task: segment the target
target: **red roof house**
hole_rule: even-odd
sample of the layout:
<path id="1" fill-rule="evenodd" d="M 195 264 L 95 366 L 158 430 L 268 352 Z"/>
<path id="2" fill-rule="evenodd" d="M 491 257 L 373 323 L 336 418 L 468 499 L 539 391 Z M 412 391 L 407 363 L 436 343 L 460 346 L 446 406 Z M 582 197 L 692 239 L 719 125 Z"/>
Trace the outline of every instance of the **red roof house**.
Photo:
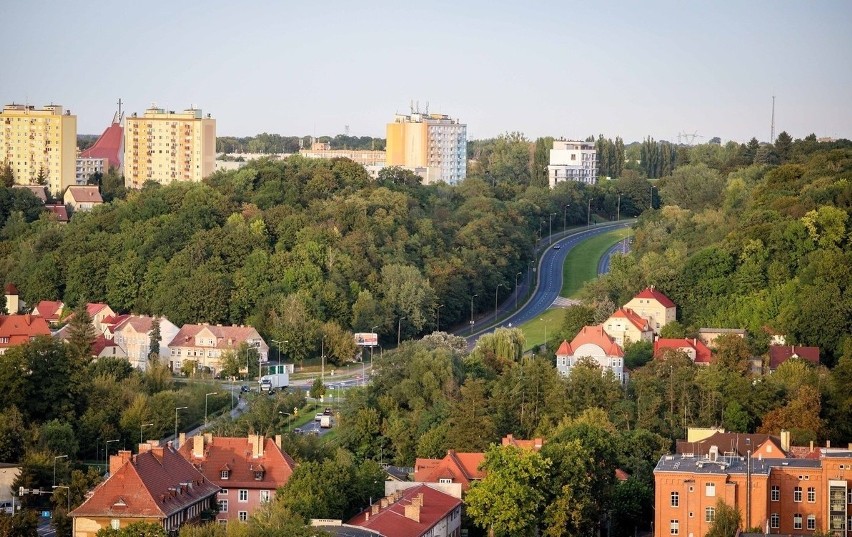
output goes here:
<path id="1" fill-rule="evenodd" d="M 53 301 L 41 300 L 35 307 L 32 312 L 32 314 L 44 318 L 48 323 L 53 324 L 60 322 L 64 305 L 62 301 Z"/>
<path id="2" fill-rule="evenodd" d="M 0 315 L 0 354 L 3 354 L 8 348 L 28 342 L 39 336 L 50 336 L 51 332 L 45 319 L 40 317 L 28 314 L 16 314 L 12 315 Z"/>
<path id="3" fill-rule="evenodd" d="M 118 169 L 122 167 L 124 147 L 123 142 L 123 129 L 120 122 L 120 118 L 116 116 L 111 125 L 107 128 L 93 145 L 80 153 L 80 158 L 90 158 L 107 159 L 110 167 Z"/>
<path id="4" fill-rule="evenodd" d="M 73 536 L 78 537 L 94 537 L 99 529 L 113 527 L 124 528 L 132 523 L 143 522 L 161 524 L 167 532 L 177 532 L 182 525 L 199 519 L 203 511 L 213 508 L 219 488 L 211 482 L 189 462 L 178 454 L 171 446 L 156 446 L 149 443 L 140 445 L 140 454 L 133 456 L 130 451 L 121 451 L 110 459 L 110 477 L 94 489 L 86 501 L 70 513 L 73 520 Z"/>
<path id="5" fill-rule="evenodd" d="M 217 497 L 219 510 L 216 521 L 240 520 L 241 517 L 250 516 L 253 511 L 274 497 L 276 489 L 286 484 L 295 469 L 295 461 L 280 448 L 280 436 L 274 441 L 261 435 L 250 435 L 246 438 L 214 437 L 210 434 L 194 437 L 179 448 L 178 452 L 191 463 L 209 480 L 222 489 Z"/>
<path id="6" fill-rule="evenodd" d="M 441 459 L 435 459 L 417 458 L 415 464 L 414 481 L 425 483 L 461 483 L 463 491 L 467 491 L 473 481 L 482 479 L 485 473 L 478 468 L 484 460 L 484 453 L 460 453 L 453 450 L 448 450 L 447 455 Z"/>
<path id="7" fill-rule="evenodd" d="M 783 363 L 789 359 L 794 358 L 799 358 L 815 365 L 819 365 L 820 347 L 787 346 L 773 345 L 769 347 L 769 368 L 772 373 Z"/>
<path id="8" fill-rule="evenodd" d="M 571 342 L 563 341 L 556 353 L 556 366 L 559 373 L 568 377 L 574 367 L 582 357 L 592 359 L 604 371 L 610 370 L 621 383 L 626 382 L 627 376 L 624 370 L 624 353 L 622 349 L 609 334 L 608 335 L 601 324 L 597 326 L 584 326 Z"/>
<path id="9" fill-rule="evenodd" d="M 58 222 L 63 224 L 68 223 L 69 219 L 67 209 L 64 204 L 46 204 L 45 209 L 53 214 Z"/>
<path id="10" fill-rule="evenodd" d="M 671 349 L 685 352 L 694 363 L 701 365 L 709 365 L 712 361 L 712 351 L 701 340 L 695 339 L 670 339 L 665 338 L 654 341 L 654 358 L 659 357 L 664 349 Z"/>
<path id="11" fill-rule="evenodd" d="M 362 527 L 389 537 L 417 537 L 437 535 L 455 536 L 460 534 L 461 512 L 461 500 L 424 484 L 420 484 L 403 490 L 396 491 L 348 521 L 349 525 Z M 435 532 L 440 527 L 440 533 Z"/>
<path id="12" fill-rule="evenodd" d="M 630 309 L 643 318 L 648 320 L 651 328 L 658 335 L 661 328 L 667 324 L 676 320 L 676 305 L 668 297 L 653 286 L 643 290 L 632 298 L 624 307 Z"/>

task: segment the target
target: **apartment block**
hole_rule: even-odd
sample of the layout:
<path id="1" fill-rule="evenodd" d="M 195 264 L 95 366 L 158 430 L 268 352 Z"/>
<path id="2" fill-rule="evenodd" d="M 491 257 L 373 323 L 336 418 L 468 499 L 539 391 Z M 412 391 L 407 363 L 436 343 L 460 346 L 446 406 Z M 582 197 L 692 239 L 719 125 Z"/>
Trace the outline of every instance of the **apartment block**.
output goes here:
<path id="1" fill-rule="evenodd" d="M 200 109 L 191 108 L 179 113 L 152 106 L 140 117 L 135 113 L 125 119 L 124 140 L 124 163 L 125 183 L 128 188 L 141 188 L 147 180 L 163 184 L 180 181 L 199 182 L 215 171 L 216 122 L 208 113 L 205 118 Z"/>
<path id="2" fill-rule="evenodd" d="M 550 159 L 548 169 L 549 184 L 552 189 L 558 182 L 571 181 L 593 184 L 597 183 L 597 155 L 594 142 L 566 140 L 555 140 L 550 151 Z"/>
<path id="3" fill-rule="evenodd" d="M 7 163 L 11 166 L 16 184 L 30 185 L 39 183 L 40 178 L 54 195 L 60 196 L 66 187 L 75 184 L 76 145 L 77 127 L 76 116 L 72 115 L 61 106 L 52 104 L 41 108 L 13 103 L 5 106 L 0 114 L 0 163 Z"/>
<path id="4" fill-rule="evenodd" d="M 397 114 L 392 123 L 387 124 L 386 166 L 398 166 L 409 169 L 422 176 L 424 185 L 443 181 L 449 184 L 456 184 L 466 177 L 467 152 L 466 137 L 466 125 L 446 115 L 438 114 L 421 113 L 412 109 L 412 113 L 408 115 Z"/>

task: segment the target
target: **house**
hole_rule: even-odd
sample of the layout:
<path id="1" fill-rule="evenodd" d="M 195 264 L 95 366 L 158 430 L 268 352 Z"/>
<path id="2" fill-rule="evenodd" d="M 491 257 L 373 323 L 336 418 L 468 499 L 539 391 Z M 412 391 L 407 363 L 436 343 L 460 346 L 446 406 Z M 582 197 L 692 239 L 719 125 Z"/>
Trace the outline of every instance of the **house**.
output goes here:
<path id="1" fill-rule="evenodd" d="M 623 348 L 628 342 L 649 341 L 653 341 L 654 336 L 654 332 L 650 325 L 649 321 L 638 314 L 629 308 L 623 307 L 615 311 L 602 325 L 606 333 L 615 340 L 616 343 Z"/>
<path id="2" fill-rule="evenodd" d="M 15 314 L 13 315 L 0 315 L 0 354 L 4 354 L 8 348 L 26 343 L 34 339 L 39 336 L 50 336 L 51 333 L 47 323 L 43 318 L 27 314 Z"/>
<path id="3" fill-rule="evenodd" d="M 714 343 L 717 338 L 727 335 L 734 335 L 743 339 L 746 337 L 746 329 L 722 328 L 700 328 L 698 331 L 698 337 L 706 346 L 714 347 Z"/>
<path id="4" fill-rule="evenodd" d="M 63 204 L 45 204 L 45 209 L 56 217 L 56 221 L 62 224 L 68 224 L 69 218 L 66 206 Z"/>
<path id="5" fill-rule="evenodd" d="M 13 283 L 7 283 L 4 289 L 5 299 L 5 311 L 9 314 L 15 314 L 19 313 L 24 305 L 19 296 L 19 292 Z"/>
<path id="6" fill-rule="evenodd" d="M 20 474 L 22 465 L 19 463 L 12 463 L 0 462 L 0 504 L 11 503 L 13 500 L 12 488 L 13 484 Z M 0 509 L 0 513 L 4 512 Z"/>
<path id="7" fill-rule="evenodd" d="M 211 482 L 221 488 L 217 496 L 218 512 L 215 519 L 221 522 L 238 520 L 245 521 L 258 507 L 274 498 L 276 489 L 285 485 L 295 469 L 295 461 L 281 449 L 281 439 L 279 435 L 274 440 L 250 433 L 247 438 L 216 437 L 208 433 L 201 436 L 192 437 L 191 441 L 180 446 L 178 452 L 191 463 Z"/>
<path id="8" fill-rule="evenodd" d="M 696 365 L 709 365 L 712 361 L 712 351 L 702 341 L 695 338 L 691 339 L 681 338 L 674 339 L 672 338 L 662 338 L 654 341 L 654 347 L 653 354 L 655 358 L 660 358 L 665 349 L 669 349 L 684 352 Z"/>
<path id="9" fill-rule="evenodd" d="M 72 520 L 72 537 L 95 537 L 98 531 L 105 528 L 120 529 L 137 522 L 154 523 L 160 525 L 170 534 L 176 534 L 184 524 L 200 520 L 202 513 L 212 511 L 219 489 L 169 444 L 165 446 L 146 443 L 140 445 L 140 454 L 132 455 L 130 451 L 124 450 L 110 457 L 109 477 L 92 491 L 84 503 L 70 513 Z"/>
<path id="10" fill-rule="evenodd" d="M 627 377 L 624 367 L 624 352 L 611 336 L 606 333 L 602 325 L 599 326 L 584 326 L 571 342 L 563 341 L 556 353 L 556 365 L 558 372 L 564 376 L 569 376 L 574 366 L 583 358 L 591 358 L 604 372 L 610 370 L 618 381 L 625 384 Z"/>
<path id="11" fill-rule="evenodd" d="M 103 201 L 98 186 L 70 186 L 66 189 L 63 200 L 65 204 L 72 207 L 74 211 L 88 211 L 98 205 L 102 205 Z"/>
<path id="12" fill-rule="evenodd" d="M 267 362 L 269 348 L 256 329 L 250 326 L 234 326 L 210 325 L 206 324 L 185 324 L 169 343 L 171 365 L 172 371 L 179 371 L 183 361 L 188 360 L 194 361 L 198 370 L 208 370 L 211 374 L 216 375 L 222 368 L 220 358 L 226 352 L 235 352 L 239 350 L 241 343 L 256 349 L 261 362 Z"/>
<path id="13" fill-rule="evenodd" d="M 654 286 L 650 286 L 636 295 L 626 304 L 622 307 L 631 309 L 641 317 L 648 320 L 651 328 L 659 336 L 661 328 L 667 324 L 676 320 L 676 305 L 665 295 L 661 291 L 656 290 Z"/>
<path id="14" fill-rule="evenodd" d="M 820 348 L 816 347 L 771 345 L 769 351 L 768 367 L 770 372 L 774 372 L 783 363 L 789 359 L 794 358 L 798 358 L 806 361 L 814 365 L 819 365 Z"/>
<path id="15" fill-rule="evenodd" d="M 707 456 L 714 448 L 721 455 L 731 454 L 738 457 L 745 457 L 750 451 L 753 457 L 774 458 L 785 458 L 790 448 L 790 431 L 781 431 L 781 435 L 734 433 L 719 431 L 707 437 L 692 441 L 679 439 L 676 443 L 676 453 L 685 455 L 690 454 L 699 457 Z"/>
<path id="16" fill-rule="evenodd" d="M 29 190 L 32 194 L 44 204 L 47 202 L 47 198 L 46 187 L 43 185 L 32 185 L 16 184 L 11 187 Z"/>
<path id="17" fill-rule="evenodd" d="M 445 484 L 460 483 L 462 491 L 468 491 L 473 481 L 481 480 L 485 474 L 479 467 L 484 460 L 484 453 L 466 453 L 449 450 L 443 459 L 435 459 L 417 458 L 415 463 L 414 476 L 414 481 L 421 483 L 434 483 Z"/>
<path id="18" fill-rule="evenodd" d="M 501 446 L 512 446 L 524 449 L 532 449 L 539 452 L 546 441 L 542 438 L 535 438 L 531 440 L 525 440 L 517 439 L 511 434 L 507 434 L 501 441 Z"/>
<path id="19" fill-rule="evenodd" d="M 127 355 L 123 349 L 112 339 L 107 339 L 103 334 L 99 334 L 96 338 L 94 343 L 92 346 L 92 357 L 96 359 L 101 358 L 120 358 L 127 359 Z"/>
<path id="20" fill-rule="evenodd" d="M 43 318 L 52 326 L 56 325 L 61 322 L 64 306 L 63 302 L 42 300 L 33 309 L 32 314 Z"/>
<path id="21" fill-rule="evenodd" d="M 444 493 L 426 484 L 412 483 L 410 487 L 393 492 L 347 522 L 348 525 L 361 527 L 378 533 L 386 537 L 459 537 L 461 533 L 461 518 L 462 500 Z"/>
<path id="22" fill-rule="evenodd" d="M 128 315 L 123 317 L 119 324 L 112 327 L 108 324 L 103 325 L 103 330 L 113 332 L 113 340 L 125 353 L 129 362 L 135 367 L 144 371 L 148 368 L 151 345 L 151 333 L 154 327 L 154 320 L 159 321 L 160 335 L 160 348 L 159 355 L 163 360 L 167 360 L 171 350 L 164 343 L 170 341 L 179 331 L 176 326 L 164 317 L 153 317 L 141 315 Z M 116 316 L 114 314 L 110 316 L 114 320 Z"/>
<path id="23" fill-rule="evenodd" d="M 723 446 L 712 446 L 706 455 L 685 454 L 663 455 L 654 469 L 655 484 L 654 535 L 660 537 L 675 535 L 705 535 L 716 516 L 717 504 L 719 500 L 739 510 L 742 516 L 741 528 L 759 527 L 772 534 L 812 535 L 816 530 L 837 535 L 845 535 L 852 487 L 852 449 L 819 448 L 819 457 L 804 459 L 758 456 L 749 457 L 723 453 Z"/>

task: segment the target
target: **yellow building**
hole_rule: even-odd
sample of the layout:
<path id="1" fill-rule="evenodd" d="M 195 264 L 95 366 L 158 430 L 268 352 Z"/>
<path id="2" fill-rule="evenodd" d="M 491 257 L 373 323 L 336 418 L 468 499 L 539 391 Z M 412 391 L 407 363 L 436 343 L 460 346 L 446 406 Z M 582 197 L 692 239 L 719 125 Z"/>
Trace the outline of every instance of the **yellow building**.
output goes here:
<path id="1" fill-rule="evenodd" d="M 441 181 L 454 185 L 466 177 L 466 126 L 444 114 L 424 114 L 412 111 L 411 115 L 396 114 L 394 122 L 387 125 L 386 166 L 398 166 L 410 169 L 423 176 L 424 184 L 436 183 Z"/>
<path id="2" fill-rule="evenodd" d="M 124 170 L 126 187 L 141 188 L 145 182 L 150 181 L 167 184 L 177 181 L 199 182 L 215 171 L 215 147 L 216 137 L 215 120 L 208 114 L 203 118 L 201 109 L 189 108 L 180 113 L 153 107 L 146 110 L 142 118 L 134 114 L 126 119 L 124 133 Z"/>
<path id="3" fill-rule="evenodd" d="M 13 103 L 5 106 L 0 114 L 0 163 L 7 163 L 11 166 L 16 184 L 38 184 L 40 175 L 44 179 L 44 183 L 54 195 L 60 196 L 66 187 L 75 184 L 76 146 L 77 126 L 76 117 L 59 105 L 48 105 L 41 108 Z"/>

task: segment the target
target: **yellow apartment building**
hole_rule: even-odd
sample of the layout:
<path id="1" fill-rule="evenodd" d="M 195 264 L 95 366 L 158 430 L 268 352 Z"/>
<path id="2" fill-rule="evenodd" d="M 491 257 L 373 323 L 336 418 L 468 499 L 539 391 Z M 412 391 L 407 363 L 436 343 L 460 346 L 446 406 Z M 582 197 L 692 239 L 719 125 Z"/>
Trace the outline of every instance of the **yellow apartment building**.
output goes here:
<path id="1" fill-rule="evenodd" d="M 466 175 L 467 152 L 466 145 L 466 125 L 446 115 L 415 112 L 413 109 L 411 115 L 396 114 L 394 122 L 387 124 L 386 162 L 387 166 L 398 166 L 409 169 L 422 176 L 424 185 L 442 181 L 451 184 L 456 184 L 464 179 Z"/>
<path id="2" fill-rule="evenodd" d="M 179 113 L 152 106 L 140 117 L 135 113 L 125 119 L 124 163 L 125 183 L 128 188 L 141 188 L 147 180 L 166 185 L 178 181 L 199 182 L 215 171 L 215 157 L 216 125 L 209 113 L 205 118 L 200 109 L 191 108 Z"/>
<path id="3" fill-rule="evenodd" d="M 54 195 L 61 196 L 66 187 L 75 184 L 76 148 L 77 125 L 76 117 L 59 105 L 50 104 L 41 108 L 13 103 L 5 106 L 0 114 L 0 163 L 7 163 L 11 166 L 15 183 L 24 185 L 37 184 L 40 174 L 44 179 L 44 183 Z"/>

